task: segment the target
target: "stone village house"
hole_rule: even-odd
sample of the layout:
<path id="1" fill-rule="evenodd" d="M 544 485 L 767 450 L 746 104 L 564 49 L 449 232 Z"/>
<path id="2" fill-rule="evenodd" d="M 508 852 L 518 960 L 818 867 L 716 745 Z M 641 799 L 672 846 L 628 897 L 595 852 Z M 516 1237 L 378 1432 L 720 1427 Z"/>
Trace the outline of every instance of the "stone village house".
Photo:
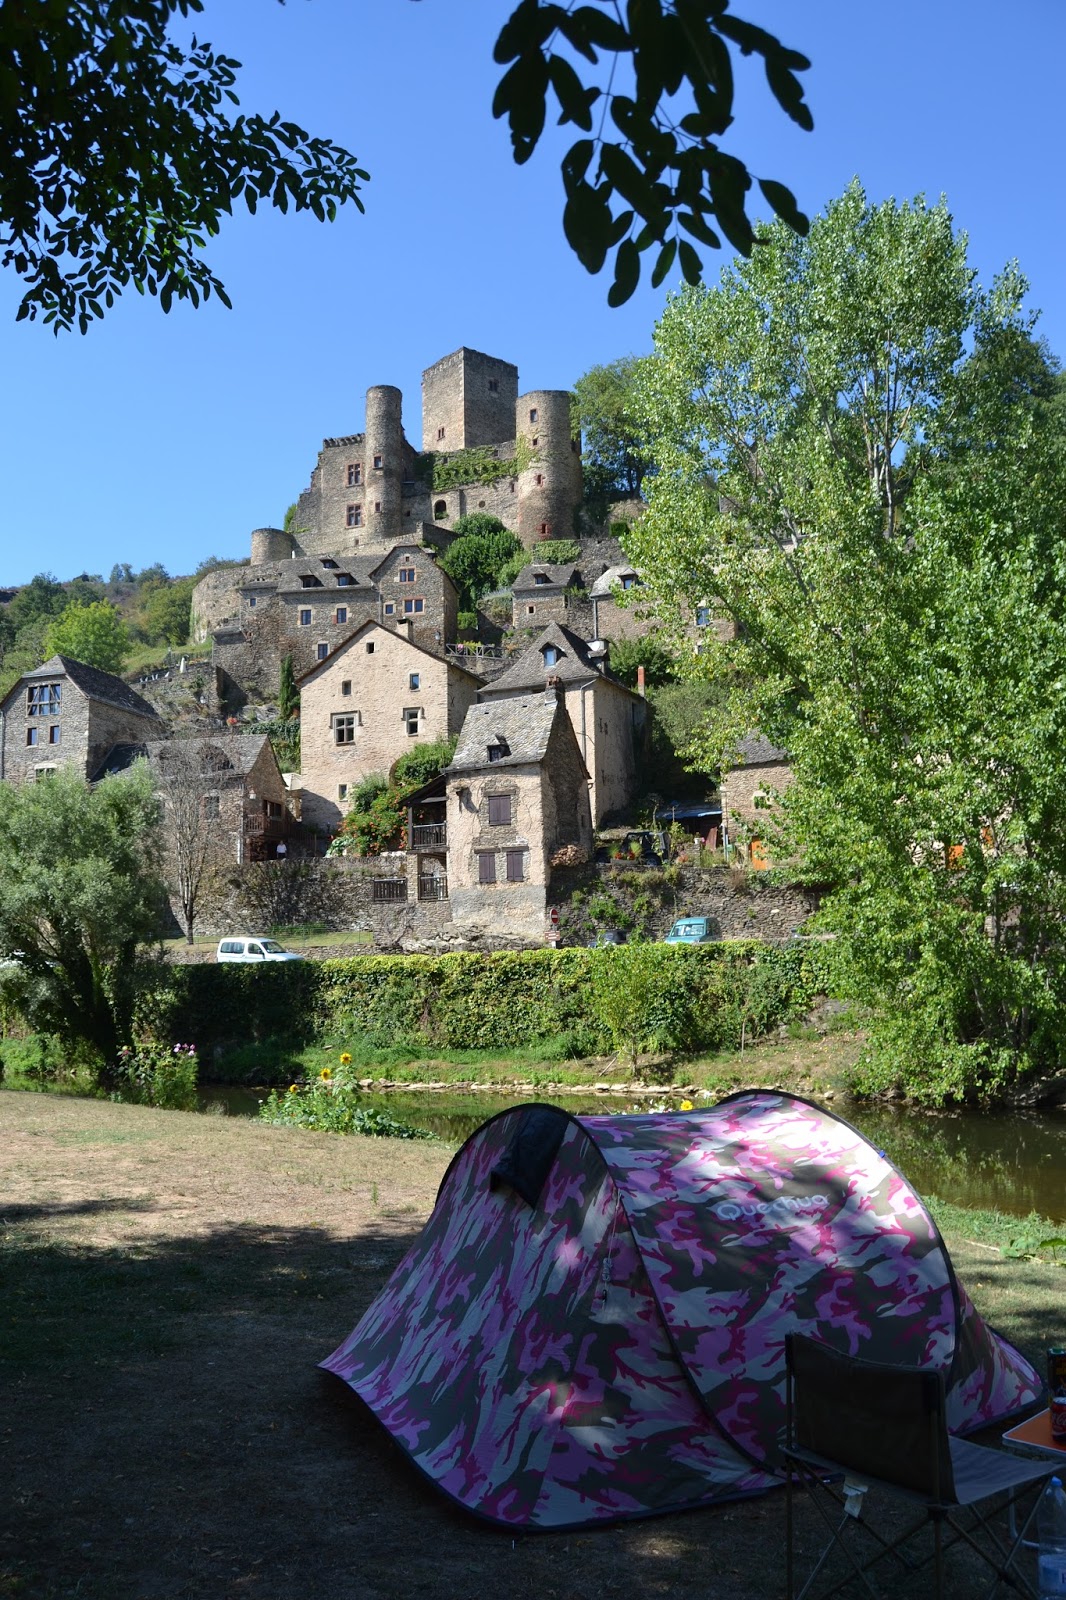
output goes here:
<path id="1" fill-rule="evenodd" d="M 445 739 L 459 732 L 468 708 L 476 698 L 480 679 L 456 662 L 430 652 L 409 638 L 406 629 L 366 622 L 297 682 L 301 695 L 301 757 L 302 817 L 305 825 L 332 834 L 348 807 L 349 797 L 360 780 L 374 773 L 387 774 L 397 759 L 420 742 Z"/>
<path id="2" fill-rule="evenodd" d="M 535 939 L 545 934 L 551 857 L 564 846 L 573 846 L 587 858 L 593 840 L 588 777 L 568 715 L 557 692 L 549 691 L 477 704 L 468 710 L 454 757 L 446 772 L 446 843 L 448 886 L 452 919 L 497 933 Z"/>
<path id="3" fill-rule="evenodd" d="M 754 870 L 766 869 L 771 863 L 763 837 L 768 812 L 774 804 L 774 794 L 782 792 L 792 780 L 787 753 L 776 747 L 761 733 L 750 733 L 740 741 L 736 751 L 737 764 L 723 771 L 721 781 L 722 820 L 735 840 L 738 836 Z"/>
<path id="4" fill-rule="evenodd" d="M 610 676 L 603 647 L 592 646 L 566 627 L 552 623 L 534 640 L 511 667 L 483 687 L 480 699 L 498 704 L 511 695 L 528 695 L 538 690 L 558 694 L 572 726 L 581 758 L 591 778 L 590 804 L 595 827 L 610 817 L 623 815 L 637 793 L 638 759 L 647 730 L 647 705 L 644 699 Z"/>
<path id="5" fill-rule="evenodd" d="M 151 705 L 117 676 L 57 654 L 42 665 L 22 675 L 0 703 L 0 780 L 19 783 L 44 776 L 60 767 L 73 767 L 86 779 L 92 778 L 114 744 L 158 739 L 166 729 Z"/>

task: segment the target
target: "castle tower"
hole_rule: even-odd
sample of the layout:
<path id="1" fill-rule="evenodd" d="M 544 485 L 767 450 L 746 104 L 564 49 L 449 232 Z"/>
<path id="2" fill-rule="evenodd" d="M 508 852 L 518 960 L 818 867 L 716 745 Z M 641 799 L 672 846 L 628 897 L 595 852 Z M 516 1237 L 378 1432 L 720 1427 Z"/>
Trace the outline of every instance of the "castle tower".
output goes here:
<path id="1" fill-rule="evenodd" d="M 541 539 L 571 538 L 574 531 L 574 513 L 582 498 L 582 475 L 579 438 L 574 437 L 571 421 L 569 392 L 564 390 L 530 391 L 516 401 L 516 438 L 531 454 L 530 465 L 518 475 L 518 536 L 528 549 Z"/>
<path id="2" fill-rule="evenodd" d="M 277 528 L 267 527 L 253 530 L 251 537 L 251 564 L 255 565 L 267 562 L 290 559 L 294 553 L 294 540 L 289 533 Z"/>
<path id="3" fill-rule="evenodd" d="M 518 387 L 518 368 L 512 364 L 464 346 L 425 369 L 422 379 L 423 451 L 447 452 L 507 442 L 512 438 Z"/>
<path id="4" fill-rule="evenodd" d="M 365 485 L 363 505 L 367 544 L 384 543 L 399 537 L 402 531 L 403 439 L 401 416 L 402 397 L 400 389 L 386 384 L 368 388 L 366 395 L 365 459 L 363 471 Z"/>

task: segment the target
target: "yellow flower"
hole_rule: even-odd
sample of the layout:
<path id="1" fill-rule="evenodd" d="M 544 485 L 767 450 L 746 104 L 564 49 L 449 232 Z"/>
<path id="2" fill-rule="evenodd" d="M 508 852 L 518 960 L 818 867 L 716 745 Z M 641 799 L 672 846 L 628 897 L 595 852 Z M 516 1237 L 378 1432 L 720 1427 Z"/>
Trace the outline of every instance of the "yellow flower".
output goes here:
<path id="1" fill-rule="evenodd" d="M 690 1111 L 694 1109 L 694 1103 L 690 1100 L 687 1099 L 680 1102 L 680 1111 Z"/>
<path id="2" fill-rule="evenodd" d="M 290 1084 L 288 1091 L 289 1094 L 294 1094 L 298 1092 L 298 1086 L 295 1084 Z"/>
<path id="3" fill-rule="evenodd" d="M 330 1081 L 332 1077 L 332 1070 L 328 1067 L 324 1067 L 320 1072 L 319 1076 L 321 1081 L 326 1082 Z"/>
<path id="4" fill-rule="evenodd" d="M 351 1064 L 352 1056 L 346 1052 L 341 1054 L 339 1058 L 341 1065 L 347 1066 Z"/>

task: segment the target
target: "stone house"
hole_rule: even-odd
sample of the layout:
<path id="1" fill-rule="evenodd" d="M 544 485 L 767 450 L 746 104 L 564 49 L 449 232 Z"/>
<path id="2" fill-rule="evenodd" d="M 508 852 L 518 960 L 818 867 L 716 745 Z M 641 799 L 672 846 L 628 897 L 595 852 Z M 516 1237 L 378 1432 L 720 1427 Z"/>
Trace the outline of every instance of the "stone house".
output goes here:
<path id="1" fill-rule="evenodd" d="M 407 629 L 366 622 L 298 680 L 301 697 L 301 764 L 302 816 L 305 826 L 332 833 L 347 809 L 349 796 L 360 780 L 373 773 L 387 774 L 397 759 L 420 741 L 429 742 L 457 734 L 476 695 L 480 679 L 463 667 L 424 648 L 409 637 Z"/>
<path id="2" fill-rule="evenodd" d="M 295 677 L 301 676 L 338 646 L 342 640 L 370 620 L 405 626 L 417 643 L 443 654 L 444 642 L 455 640 L 458 597 L 454 584 L 438 564 L 432 546 L 415 539 L 374 555 L 293 560 L 244 570 L 237 586 L 238 615 L 212 630 L 212 658 L 219 697 L 233 706 L 253 691 L 268 700 L 277 696 L 281 660 L 291 655 Z"/>
<path id="3" fill-rule="evenodd" d="M 514 580 L 512 587 L 512 626 L 517 629 L 541 627 L 553 622 L 564 624 L 568 621 L 568 612 L 581 585 L 579 567 L 574 563 L 557 565 L 535 562 L 523 569 Z"/>
<path id="4" fill-rule="evenodd" d="M 213 845 L 219 858 L 238 863 L 279 858 L 278 846 L 287 843 L 292 821 L 286 785 L 267 735 L 218 734 L 122 743 L 113 747 L 93 775 L 94 780 L 129 769 L 137 759 L 146 759 L 157 781 L 164 808 L 164 834 L 171 849 L 176 845 L 175 832 L 181 832 L 183 846 L 187 849 L 195 832 L 199 849 Z"/>
<path id="5" fill-rule="evenodd" d="M 114 744 L 159 738 L 165 726 L 151 705 L 117 676 L 57 654 L 42 665 L 22 675 L 0 704 L 0 779 L 18 783 L 47 774 L 60 766 L 73 767 L 85 778 L 91 778 Z"/>
<path id="6" fill-rule="evenodd" d="M 641 588 L 642 580 L 634 567 L 626 562 L 608 567 L 592 584 L 589 590 L 589 599 L 592 611 L 592 633 L 594 638 L 616 640 L 642 638 L 649 630 L 648 619 L 641 614 L 639 606 L 620 603 L 620 596 Z"/>
<path id="7" fill-rule="evenodd" d="M 537 938 L 545 932 L 552 856 L 563 846 L 574 846 L 587 856 L 593 839 L 587 774 L 569 719 L 556 692 L 543 692 L 475 705 L 468 711 L 453 759 L 446 772 L 447 879 L 452 921 L 477 925 L 495 933 Z"/>
<path id="8" fill-rule="evenodd" d="M 483 686 L 480 699 L 496 703 L 513 695 L 527 696 L 537 691 L 558 693 L 573 729 L 581 759 L 591 778 L 590 805 L 595 826 L 626 811 L 637 793 L 639 759 L 647 732 L 647 705 L 644 699 L 610 676 L 604 651 L 599 652 L 569 629 L 553 623 L 546 628 L 509 669 Z"/>
<path id="9" fill-rule="evenodd" d="M 792 773 L 788 763 L 788 755 L 759 733 L 751 733 L 739 742 L 736 751 L 737 763 L 722 772 L 720 789 L 724 825 L 742 848 L 756 870 L 768 868 L 770 861 L 763 839 L 767 814 L 774 804 L 773 794 L 782 792 L 792 782 Z"/>

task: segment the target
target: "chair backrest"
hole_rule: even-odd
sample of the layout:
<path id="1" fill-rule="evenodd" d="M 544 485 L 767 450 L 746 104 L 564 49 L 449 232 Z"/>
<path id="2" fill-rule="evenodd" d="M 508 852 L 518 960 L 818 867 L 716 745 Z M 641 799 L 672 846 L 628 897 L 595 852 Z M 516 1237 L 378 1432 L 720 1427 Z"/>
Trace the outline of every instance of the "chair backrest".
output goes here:
<path id="1" fill-rule="evenodd" d="M 943 1503 L 955 1501 L 946 1412 L 943 1374 L 848 1357 L 809 1337 L 793 1333 L 786 1337 L 791 1443 L 853 1471 Z"/>

